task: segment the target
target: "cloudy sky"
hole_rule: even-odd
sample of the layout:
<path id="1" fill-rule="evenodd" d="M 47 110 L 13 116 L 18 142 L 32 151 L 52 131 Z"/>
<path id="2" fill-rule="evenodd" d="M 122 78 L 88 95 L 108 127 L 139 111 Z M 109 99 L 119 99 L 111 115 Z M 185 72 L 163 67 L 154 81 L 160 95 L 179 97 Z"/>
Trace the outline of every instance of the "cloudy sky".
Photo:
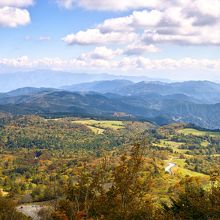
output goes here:
<path id="1" fill-rule="evenodd" d="M 40 69 L 51 69 L 75 72 L 100 73 L 111 73 L 123 75 L 144 75 L 156 78 L 169 78 L 174 80 L 205 79 L 220 81 L 220 0 L 91 0 L 0 0 L 0 72 L 10 72 Z"/>

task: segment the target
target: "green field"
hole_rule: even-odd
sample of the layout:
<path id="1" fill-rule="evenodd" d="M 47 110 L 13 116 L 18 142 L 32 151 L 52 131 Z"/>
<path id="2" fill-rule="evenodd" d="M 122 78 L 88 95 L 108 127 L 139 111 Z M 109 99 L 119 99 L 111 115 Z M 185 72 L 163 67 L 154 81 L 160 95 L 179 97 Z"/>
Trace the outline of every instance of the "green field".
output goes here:
<path id="1" fill-rule="evenodd" d="M 207 175 L 201 173 L 195 172 L 185 168 L 185 159 L 181 159 L 175 158 L 171 161 L 177 165 L 178 166 L 174 167 L 174 173 L 177 173 L 184 177 L 185 176 L 192 176 L 197 177 L 195 176 L 200 177 L 206 177 Z"/>
<path id="2" fill-rule="evenodd" d="M 173 168 L 173 172 L 183 177 L 188 175 L 189 176 L 193 176 L 203 177 L 207 176 L 201 173 L 195 172 L 194 172 L 190 170 L 185 168 L 186 162 L 185 164 L 185 159 L 181 159 L 177 157 L 169 155 L 172 157 L 168 160 L 167 159 L 167 163 L 170 162 L 175 163 L 177 166 Z M 157 144 L 158 146 L 166 148 L 167 147 L 169 147 L 173 149 L 175 153 L 181 154 L 185 156 L 185 158 L 187 158 L 191 156 L 186 154 L 185 154 L 187 150 L 181 149 L 178 148 L 184 143 L 182 143 L 171 141 L 165 140 L 161 140 L 159 144 Z"/>
<path id="3" fill-rule="evenodd" d="M 184 143 L 178 142 L 177 142 L 166 140 L 160 140 L 160 143 L 156 145 L 158 145 L 158 146 L 166 148 L 167 147 L 171 148 L 175 151 L 174 152 L 180 153 L 184 153 L 187 151 L 183 149 L 179 149 L 179 147 Z"/>
<path id="4" fill-rule="evenodd" d="M 124 125 L 122 121 L 106 121 L 108 120 L 103 121 L 99 120 L 94 120 L 87 119 L 83 120 L 76 120 L 72 122 L 85 125 L 95 133 L 97 134 L 101 134 L 107 129 L 118 130 L 124 128 Z"/>
<path id="5" fill-rule="evenodd" d="M 205 131 L 201 131 L 194 129 L 189 128 L 185 128 L 185 129 L 178 130 L 178 133 L 185 135 L 189 135 L 200 136 L 211 136 L 213 137 L 220 136 L 220 132 L 213 132 Z"/>

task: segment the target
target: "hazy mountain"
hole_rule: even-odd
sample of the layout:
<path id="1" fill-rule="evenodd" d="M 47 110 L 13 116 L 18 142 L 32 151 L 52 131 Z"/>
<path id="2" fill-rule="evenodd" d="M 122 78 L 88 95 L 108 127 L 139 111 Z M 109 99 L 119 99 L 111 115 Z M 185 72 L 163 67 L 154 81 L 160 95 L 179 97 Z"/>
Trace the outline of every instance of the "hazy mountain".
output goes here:
<path id="1" fill-rule="evenodd" d="M 207 81 L 190 81 L 186 82 L 172 83 L 150 82 L 142 82 L 130 85 L 126 87 L 121 88 L 118 92 L 119 94 L 126 95 L 141 95 L 154 93 L 162 95 L 169 95 L 180 94 L 188 96 L 200 101 L 204 103 L 208 103 L 212 104 L 220 102 L 220 84 L 215 83 Z"/>
<path id="2" fill-rule="evenodd" d="M 125 76 L 105 74 L 98 74 L 76 73 L 72 73 L 59 71 L 45 70 L 37 70 L 39 71 L 22 72 L 12 73 L 8 73 L 0 74 L 0 92 L 5 92 L 13 90 L 24 87 L 38 87 L 57 88 L 70 85 L 82 83 L 86 83 L 94 81 L 110 80 L 121 79 L 128 80 L 136 82 L 143 81 L 150 81 L 154 80 L 147 77 L 141 76 Z"/>
<path id="3" fill-rule="evenodd" d="M 2 95 L 4 94 L 5 97 L 9 97 L 18 96 L 27 95 L 36 94 L 40 92 L 44 92 L 42 91 L 47 92 L 56 90 L 58 89 L 48 88 L 41 88 L 27 87 L 23 87 L 25 88 L 20 88 L 15 90 L 9 91 L 11 92 L 3 93 Z M 0 96 L 1 98 L 1 93 Z"/>
<path id="4" fill-rule="evenodd" d="M 115 80 L 111 81 L 102 81 L 86 83 L 76 85 L 61 87 L 68 91 L 78 91 L 83 92 L 92 91 L 102 93 L 114 93 L 119 94 L 125 96 L 149 96 L 153 97 L 156 94 L 166 96 L 178 96 L 181 100 L 186 99 L 192 102 L 208 104 L 214 104 L 220 102 L 220 84 L 215 83 L 207 81 L 193 81 L 174 83 L 169 83 L 154 81 L 156 82 L 144 82 L 144 81 L 136 83 L 130 81 L 124 80 Z"/>
<path id="5" fill-rule="evenodd" d="M 62 87 L 61 88 L 68 91 L 84 91 L 88 92 L 89 91 L 93 91 L 103 93 L 108 93 L 108 92 L 112 93 L 112 92 L 116 93 L 121 89 L 123 88 L 135 84 L 131 81 L 125 80 L 114 80 L 110 81 L 99 81 L 87 83 L 78 84 L 70 86 L 66 86 Z"/>

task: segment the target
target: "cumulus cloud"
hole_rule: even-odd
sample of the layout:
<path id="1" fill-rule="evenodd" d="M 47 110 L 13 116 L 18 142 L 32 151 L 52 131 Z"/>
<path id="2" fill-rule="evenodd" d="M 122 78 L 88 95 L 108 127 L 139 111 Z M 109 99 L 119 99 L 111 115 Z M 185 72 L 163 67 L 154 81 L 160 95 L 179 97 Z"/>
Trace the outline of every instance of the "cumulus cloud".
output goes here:
<path id="1" fill-rule="evenodd" d="M 120 55 L 124 52 L 121 49 L 113 50 L 109 48 L 103 46 L 101 47 L 96 47 L 93 52 L 83 53 L 79 58 L 79 59 L 84 60 L 94 59 L 95 60 L 107 60 L 112 59 L 116 56 Z"/>
<path id="2" fill-rule="evenodd" d="M 122 49 L 113 49 L 105 47 L 106 46 L 95 47 L 95 49 L 89 52 L 83 53 L 77 58 L 80 60 L 85 60 L 83 61 L 94 60 L 111 60 L 111 61 L 116 58 L 117 60 L 120 56 L 120 58 L 124 56 L 137 56 L 142 55 L 146 53 L 155 53 L 161 51 L 154 45 L 142 45 L 138 43 L 133 43 L 135 44 L 130 44 Z"/>
<path id="3" fill-rule="evenodd" d="M 129 56 L 130 55 L 141 55 L 147 53 L 155 53 L 160 51 L 160 49 L 154 45 L 152 44 L 146 45 L 148 44 L 138 43 L 134 43 L 129 45 L 128 45 L 126 49 L 124 50 L 124 54 Z"/>
<path id="4" fill-rule="evenodd" d="M 146 58 L 141 56 L 131 57 L 123 57 L 119 59 L 112 59 L 114 60 L 104 58 L 100 59 L 96 57 L 91 56 L 87 56 L 66 60 L 59 58 L 44 58 L 33 60 L 25 56 L 23 57 L 8 59 L 0 59 L 0 67 L 7 68 L 11 68 L 15 70 L 20 69 L 55 69 L 75 71 L 76 69 L 79 70 L 110 70 L 130 72 L 136 72 L 140 71 L 142 72 L 159 70 L 157 71 L 171 70 L 186 70 L 190 69 L 195 71 L 200 70 L 213 71 L 217 72 L 220 71 L 220 59 L 213 60 L 205 59 L 181 58 L 183 59 L 172 59 L 168 58 L 155 60 Z"/>
<path id="5" fill-rule="evenodd" d="M 32 0 L 1 0 L 0 3 L 0 7 L 6 7 L 4 6 L 12 7 L 16 7 L 20 8 L 25 7 L 32 5 L 33 5 L 34 1 Z"/>
<path id="6" fill-rule="evenodd" d="M 148 8 L 152 8 L 157 6 L 161 2 L 158 0 L 119 0 L 121 1 L 115 0 L 68 0 L 57 0 L 58 4 L 66 8 L 66 9 L 70 9 L 75 6 L 84 8 L 90 10 L 95 10 L 114 11 L 123 11 L 133 9 Z"/>
<path id="7" fill-rule="evenodd" d="M 157 60 L 152 60 L 144 57 L 138 56 L 140 57 L 125 57 L 118 63 L 118 67 L 120 67 L 125 71 L 129 71 L 133 70 L 135 71 L 140 70 L 138 71 L 155 70 L 179 70 L 186 69 L 202 70 L 200 69 L 207 70 L 214 70 L 218 71 L 220 67 L 220 60 L 197 59 L 189 58 L 183 58 L 178 60 L 169 58 Z"/>
<path id="8" fill-rule="evenodd" d="M 102 44 L 127 42 L 133 40 L 143 41 L 141 45 L 159 43 L 187 44 L 196 45 L 220 45 L 220 0 L 212 0 L 208 1 L 204 0 L 181 0 L 171 1 L 165 0 L 160 2 L 152 1 L 133 1 L 133 5 L 140 6 L 142 3 L 143 9 L 137 11 L 133 11 L 130 15 L 108 19 L 99 24 L 94 28 L 70 34 L 63 38 L 66 43 L 70 44 L 79 44 L 83 45 L 94 44 Z M 118 1 L 113 0 L 101 3 L 100 4 L 101 9 L 103 5 L 111 10 L 113 5 L 118 10 L 125 4 L 130 5 L 131 1 Z M 99 0 L 82 0 L 81 3 L 75 0 L 75 4 L 79 4 L 84 5 L 85 8 L 99 8 L 96 4 Z M 144 6 L 145 2 L 147 4 L 151 4 L 152 8 L 146 5 Z"/>
<path id="9" fill-rule="evenodd" d="M 66 36 L 62 39 L 63 41 L 70 45 L 76 45 L 74 44 L 83 45 L 100 45 L 105 44 L 118 43 L 125 44 L 132 41 L 136 40 L 137 36 L 137 34 L 132 32 L 128 33 L 112 32 L 104 33 L 102 32 L 98 29 L 89 29 L 85 31 L 80 31 L 75 34 L 70 34 Z"/>
<path id="10" fill-rule="evenodd" d="M 23 26 L 29 24 L 31 21 L 30 15 L 27 9 L 23 9 L 26 7 L 33 5 L 34 1 L 32 0 L 1 0 L 0 3 L 0 26 L 6 27 L 10 27 L 14 28 L 18 26 Z"/>
<path id="11" fill-rule="evenodd" d="M 129 16 L 116 18 L 110 19 L 105 20 L 102 24 L 98 25 L 98 28 L 103 32 L 119 31 L 120 32 L 137 30 L 135 29 L 139 28 L 148 27 L 152 27 L 156 26 L 160 22 L 162 18 L 162 14 L 160 11 L 154 10 L 150 11 L 144 10 L 142 11 L 135 11 L 130 15 Z"/>
<path id="12" fill-rule="evenodd" d="M 2 26 L 13 27 L 13 28 L 21 25 L 25 25 L 29 24 L 31 20 L 30 17 L 29 13 L 26 9 L 22 9 L 10 7 L 2 7 L 4 8 L 0 8 L 0 26 Z"/>
<path id="13" fill-rule="evenodd" d="M 215 17 L 219 17 L 220 15 L 220 4 L 219 0 L 208 0 L 210 1 L 204 0 L 195 0 L 197 1 L 192 1 L 192 9 L 194 9 L 194 11 L 197 11 L 204 15 L 214 16 Z"/>
<path id="14" fill-rule="evenodd" d="M 177 0 L 174 1 L 166 0 L 119 0 L 121 1 L 116 0 L 55 0 L 59 5 L 67 9 L 70 9 L 74 7 L 80 7 L 89 10 L 96 10 L 119 11 L 133 10 L 146 9 L 150 10 L 155 9 L 162 10 L 166 8 L 174 7 L 179 6 L 192 12 L 199 12 L 204 15 L 209 15 L 219 17 L 220 13 L 220 7 L 219 0 Z M 16 2 L 21 2 L 20 4 L 27 2 L 32 2 L 32 0 L 3 0 L 2 2 L 4 3 L 9 1 L 13 3 Z"/>

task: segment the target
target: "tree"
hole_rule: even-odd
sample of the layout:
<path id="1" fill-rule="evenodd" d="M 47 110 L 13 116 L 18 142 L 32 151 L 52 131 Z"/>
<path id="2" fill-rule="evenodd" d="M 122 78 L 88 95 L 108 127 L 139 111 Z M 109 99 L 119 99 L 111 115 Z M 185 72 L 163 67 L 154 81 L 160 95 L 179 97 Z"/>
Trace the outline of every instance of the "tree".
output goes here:
<path id="1" fill-rule="evenodd" d="M 137 219 L 153 219 L 153 208 L 151 198 L 149 194 L 148 195 L 151 185 L 152 172 L 145 173 L 144 158 L 144 148 L 140 144 L 136 144 L 132 149 L 130 155 L 124 155 L 121 157 L 119 165 L 115 167 L 113 171 L 112 182 L 112 186 L 107 192 L 103 194 L 98 198 L 97 209 L 99 211 L 99 215 L 104 217 L 104 219 L 118 219 L 122 220 Z"/>
<path id="2" fill-rule="evenodd" d="M 0 195 L 0 220 L 26 220 L 30 219 L 28 218 L 22 214 L 17 211 L 15 207 L 15 203 L 11 200 Z"/>
<path id="3" fill-rule="evenodd" d="M 107 163 L 109 162 L 105 158 L 102 163 L 93 168 L 85 165 L 77 175 L 77 180 L 74 184 L 70 184 L 67 188 L 66 193 L 66 199 L 59 201 L 56 212 L 63 214 L 68 217 L 69 220 L 78 219 L 87 219 L 91 218 L 100 219 L 116 219 L 124 220 L 137 219 L 152 219 L 154 210 L 150 194 L 151 184 L 151 180 L 156 175 L 158 171 L 154 161 L 146 162 L 144 157 L 145 151 L 145 147 L 143 147 L 139 144 L 134 145 L 128 154 L 124 154 L 117 163 L 118 164 L 113 166 Z"/>
<path id="4" fill-rule="evenodd" d="M 177 199 L 171 199 L 172 203 L 171 207 L 164 205 L 165 211 L 165 216 L 170 219 L 183 219 L 212 220 L 216 220 L 220 219 L 220 187 L 219 183 L 215 182 L 215 184 L 211 184 L 211 189 L 206 189 L 202 188 L 201 184 L 194 178 L 187 177 L 183 183 L 184 187 L 184 191 L 180 191 L 179 195 Z"/>

